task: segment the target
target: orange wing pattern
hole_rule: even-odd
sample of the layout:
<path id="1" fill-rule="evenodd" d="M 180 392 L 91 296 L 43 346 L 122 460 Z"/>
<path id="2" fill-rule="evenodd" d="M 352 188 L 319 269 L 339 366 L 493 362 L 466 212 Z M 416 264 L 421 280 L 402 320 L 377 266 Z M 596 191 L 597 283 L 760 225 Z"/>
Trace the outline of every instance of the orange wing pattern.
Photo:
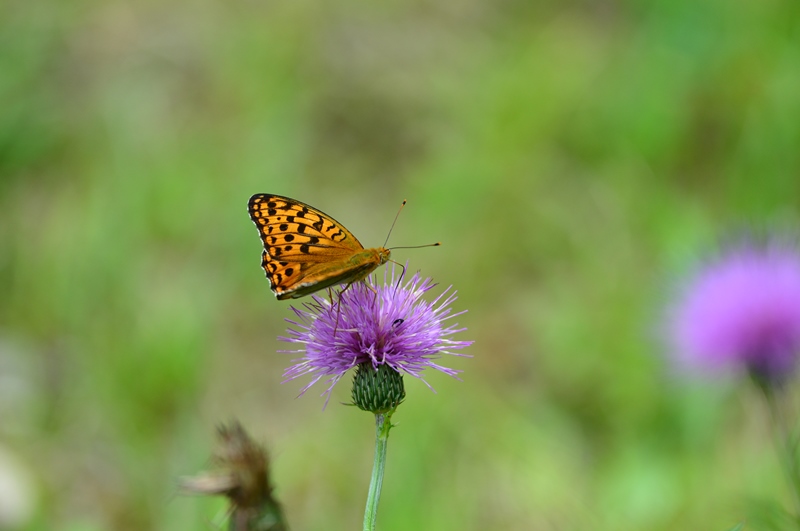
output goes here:
<path id="1" fill-rule="evenodd" d="M 256 194 L 251 197 L 248 205 L 250 216 L 258 229 L 264 248 L 262 255 L 262 266 L 278 299 L 298 298 L 329 286 L 362 279 L 377 267 L 388 260 L 389 251 L 382 248 L 365 250 L 355 236 L 333 218 L 310 206 L 294 199 L 272 194 Z"/>

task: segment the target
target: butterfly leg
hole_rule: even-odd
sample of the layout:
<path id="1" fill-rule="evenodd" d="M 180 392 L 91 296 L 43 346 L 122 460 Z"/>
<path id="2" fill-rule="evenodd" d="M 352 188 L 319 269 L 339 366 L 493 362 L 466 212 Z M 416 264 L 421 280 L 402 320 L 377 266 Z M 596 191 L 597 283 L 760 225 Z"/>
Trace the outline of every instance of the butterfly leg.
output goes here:
<path id="1" fill-rule="evenodd" d="M 379 295 L 377 291 L 374 287 L 369 284 L 365 282 L 365 285 L 372 291 L 374 295 L 373 300 L 373 305 L 375 305 L 377 301 L 378 295 Z"/>
<path id="2" fill-rule="evenodd" d="M 340 310 L 341 298 L 337 304 L 337 310 L 335 323 L 333 336 L 335 340 L 335 338 L 338 330 L 338 325 L 340 313 Z"/>
<path id="3" fill-rule="evenodd" d="M 339 316 L 340 312 L 341 294 L 344 290 L 339 293 L 338 299 L 334 304 L 334 294 L 332 288 L 328 286 L 327 290 L 329 299 L 331 304 L 332 309 L 335 303 L 337 310 L 333 336 L 335 340 L 335 338 L 338 327 Z"/>
<path id="4" fill-rule="evenodd" d="M 336 324 L 334 331 L 334 336 L 338 326 L 339 310 L 339 305 L 341 304 L 342 296 L 355 282 L 359 281 L 364 283 L 364 285 L 374 293 L 376 298 L 377 298 L 378 293 L 375 288 L 362 279 L 363 280 L 354 280 L 347 283 L 344 289 L 338 293 L 337 311 L 337 315 Z"/>
<path id="5" fill-rule="evenodd" d="M 337 311 L 333 335 L 335 339 L 335 337 L 338 330 L 338 325 L 341 306 L 342 296 L 353 283 L 352 281 L 347 284 L 343 290 L 338 293 L 337 307 Z M 333 299 L 331 294 L 331 301 L 333 304 Z"/>
<path id="6" fill-rule="evenodd" d="M 401 267 L 401 273 L 399 277 L 395 286 L 395 292 L 398 290 L 406 272 L 406 267 L 402 264 L 393 260 L 389 260 L 389 262 L 391 262 Z"/>
<path id="7" fill-rule="evenodd" d="M 395 292 L 398 290 L 400 286 L 406 272 L 406 268 L 404 264 L 400 264 L 402 269 L 401 273 L 398 278 L 397 283 L 395 287 Z"/>

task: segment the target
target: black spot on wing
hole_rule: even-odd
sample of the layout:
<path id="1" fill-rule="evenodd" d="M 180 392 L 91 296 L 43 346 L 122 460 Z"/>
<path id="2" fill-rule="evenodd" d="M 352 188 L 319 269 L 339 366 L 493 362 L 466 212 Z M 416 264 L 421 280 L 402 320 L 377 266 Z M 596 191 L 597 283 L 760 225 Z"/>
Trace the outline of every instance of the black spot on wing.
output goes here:
<path id="1" fill-rule="evenodd" d="M 342 241 L 346 238 L 346 235 L 340 228 L 337 232 L 332 235 L 331 234 L 331 239 L 337 242 L 341 242 Z"/>

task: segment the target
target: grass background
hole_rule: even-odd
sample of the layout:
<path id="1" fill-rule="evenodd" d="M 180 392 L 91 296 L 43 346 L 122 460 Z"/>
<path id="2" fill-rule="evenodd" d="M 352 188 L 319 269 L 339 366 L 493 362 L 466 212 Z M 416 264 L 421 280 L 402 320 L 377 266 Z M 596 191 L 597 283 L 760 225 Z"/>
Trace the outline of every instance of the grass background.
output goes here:
<path id="1" fill-rule="evenodd" d="M 465 381 L 429 374 L 436 395 L 416 381 L 407 381 L 408 399 L 396 415 L 378 524 L 383 531 L 418 529 L 620 530 L 727 529 L 746 518 L 759 530 L 754 514 L 762 500 L 788 501 L 763 410 L 751 388 L 731 382 L 686 382 L 671 370 L 657 336 L 664 307 L 690 265 L 712 251 L 732 226 L 795 227 L 800 199 L 800 6 L 793 0 L 426 1 L 345 2 L 8 0 L 0 6 L 0 470 L 17 484 L 5 496 L 21 530 L 214 529 L 225 511 L 222 500 L 176 497 L 176 479 L 207 467 L 216 424 L 236 417 L 272 452 L 277 493 L 295 530 L 359 528 L 372 460 L 373 422 L 369 415 L 337 404 L 348 399 L 347 385 L 339 386 L 326 412 L 314 391 L 295 399 L 300 383 L 279 384 L 290 357 L 276 353 L 289 304 L 275 301 L 260 267 L 260 243 L 245 210 L 249 195 L 265 191 L 300 198 L 341 220 L 368 246 L 381 245 L 401 199 L 409 199 L 389 245 L 444 242 L 441 248 L 397 251 L 393 257 L 456 289 L 473 360 L 452 359 Z"/>

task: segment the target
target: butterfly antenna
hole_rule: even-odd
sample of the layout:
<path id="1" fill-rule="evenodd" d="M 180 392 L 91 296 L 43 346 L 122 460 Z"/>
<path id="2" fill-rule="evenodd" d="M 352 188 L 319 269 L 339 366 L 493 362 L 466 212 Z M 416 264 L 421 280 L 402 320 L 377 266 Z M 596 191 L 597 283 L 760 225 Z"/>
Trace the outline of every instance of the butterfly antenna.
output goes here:
<path id="1" fill-rule="evenodd" d="M 428 247 L 440 246 L 442 242 L 437 242 L 435 243 L 422 245 L 414 246 L 401 246 L 389 248 L 389 250 L 402 249 L 412 249 Z"/>
<path id="2" fill-rule="evenodd" d="M 391 226 L 385 242 L 383 247 L 385 248 L 388 242 L 389 238 L 398 218 L 400 213 L 408 201 L 404 199 L 395 217 Z M 396 247 L 388 248 L 389 250 L 400 249 L 411 249 L 424 247 L 439 246 L 441 245 L 441 242 L 435 242 L 437 243 L 415 246 L 410 246 Z"/>
<path id="3" fill-rule="evenodd" d="M 395 225 L 400 213 L 408 201 L 404 199 L 399 209 L 398 210 L 396 215 L 391 226 L 385 242 L 383 247 L 385 247 L 388 242 L 388 240 Z"/>

